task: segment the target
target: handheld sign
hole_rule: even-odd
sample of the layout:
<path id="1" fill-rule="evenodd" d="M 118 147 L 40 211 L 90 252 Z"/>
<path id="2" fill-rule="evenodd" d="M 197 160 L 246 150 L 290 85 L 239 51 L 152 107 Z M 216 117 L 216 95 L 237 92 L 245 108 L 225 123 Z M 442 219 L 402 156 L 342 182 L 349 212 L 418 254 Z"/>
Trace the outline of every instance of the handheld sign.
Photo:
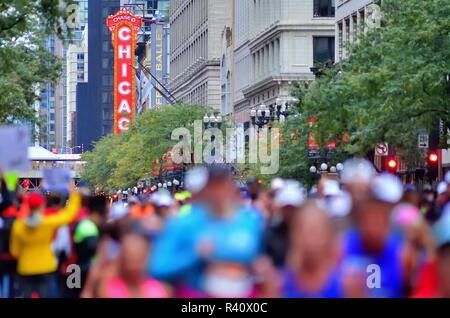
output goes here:
<path id="1" fill-rule="evenodd" d="M 28 157 L 28 145 L 30 141 L 30 136 L 29 129 L 24 126 L 0 126 L 0 166 L 4 171 L 27 172 L 31 169 L 31 166 Z"/>
<path id="2" fill-rule="evenodd" d="M 71 173 L 70 169 L 66 168 L 57 168 L 53 169 L 43 169 L 44 187 L 44 191 L 55 192 L 68 192 L 69 188 L 70 181 L 72 180 Z"/>

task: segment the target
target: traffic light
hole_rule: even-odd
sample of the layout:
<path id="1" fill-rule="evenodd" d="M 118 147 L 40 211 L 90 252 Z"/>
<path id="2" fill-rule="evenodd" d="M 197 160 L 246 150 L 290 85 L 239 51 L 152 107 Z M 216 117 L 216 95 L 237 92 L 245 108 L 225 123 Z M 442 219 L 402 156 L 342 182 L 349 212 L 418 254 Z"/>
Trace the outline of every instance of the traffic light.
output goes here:
<path id="1" fill-rule="evenodd" d="M 394 174 L 397 172 L 399 164 L 397 158 L 393 157 L 387 157 L 386 162 L 386 167 L 387 171 Z"/>
<path id="2" fill-rule="evenodd" d="M 432 150 L 428 152 L 427 159 L 427 171 L 428 177 L 431 182 L 435 181 L 438 177 L 439 161 L 439 155 L 437 151 Z"/>

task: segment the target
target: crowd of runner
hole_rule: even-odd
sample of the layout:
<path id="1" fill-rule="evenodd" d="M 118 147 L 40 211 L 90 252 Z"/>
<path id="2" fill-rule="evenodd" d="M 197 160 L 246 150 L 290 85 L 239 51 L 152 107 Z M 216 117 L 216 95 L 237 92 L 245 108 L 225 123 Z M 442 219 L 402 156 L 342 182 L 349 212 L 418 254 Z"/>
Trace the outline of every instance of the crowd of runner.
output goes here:
<path id="1" fill-rule="evenodd" d="M 186 174 L 184 192 L 171 193 L 164 189 L 154 193 L 150 191 L 128 196 L 126 203 L 119 198 L 93 194 L 81 185 L 62 193 L 27 192 L 20 188 L 13 192 L 9 191 L 1 174 L 0 219 L 0 297 L 53 298 L 160 298 L 175 297 L 186 298 L 209 297 L 232 298 L 274 297 L 291 298 L 318 297 L 336 298 L 345 297 L 450 297 L 450 172 L 437 187 L 405 185 L 393 174 L 377 173 L 371 163 L 362 159 L 352 159 L 346 162 L 338 178 L 324 175 L 316 187 L 309 191 L 297 181 L 275 178 L 266 187 L 255 179 L 249 179 L 244 187 L 236 182 L 227 166 L 215 165 L 194 168 Z"/>

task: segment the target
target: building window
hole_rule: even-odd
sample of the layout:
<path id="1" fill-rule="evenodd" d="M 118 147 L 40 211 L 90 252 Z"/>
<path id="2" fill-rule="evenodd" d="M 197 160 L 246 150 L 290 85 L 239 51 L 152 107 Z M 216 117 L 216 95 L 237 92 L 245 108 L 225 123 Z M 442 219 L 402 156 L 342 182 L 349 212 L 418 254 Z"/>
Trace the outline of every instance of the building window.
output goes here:
<path id="1" fill-rule="evenodd" d="M 352 15 L 353 28 L 353 32 L 352 37 L 353 35 L 353 41 L 356 41 L 358 37 L 358 28 L 357 15 L 355 14 L 356 15 Z"/>
<path id="2" fill-rule="evenodd" d="M 335 0 L 314 0 L 314 17 L 334 17 L 335 15 Z"/>
<path id="3" fill-rule="evenodd" d="M 350 19 L 345 19 L 345 41 L 347 44 L 350 43 Z"/>
<path id="4" fill-rule="evenodd" d="M 314 60 L 314 64 L 319 63 L 324 63 L 328 61 L 330 61 L 334 62 L 335 48 L 335 41 L 334 37 L 314 37 L 313 40 L 313 48 Z"/>
<path id="5" fill-rule="evenodd" d="M 338 25 L 338 53 L 340 60 L 343 56 L 343 24 L 341 21 Z"/>

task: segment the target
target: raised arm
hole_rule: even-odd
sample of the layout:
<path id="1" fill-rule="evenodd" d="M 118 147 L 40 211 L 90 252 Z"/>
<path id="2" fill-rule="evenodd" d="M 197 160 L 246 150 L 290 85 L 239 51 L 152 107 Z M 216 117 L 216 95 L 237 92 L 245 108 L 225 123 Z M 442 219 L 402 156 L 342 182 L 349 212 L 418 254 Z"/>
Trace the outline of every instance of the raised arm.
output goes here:
<path id="1" fill-rule="evenodd" d="M 44 223 L 51 226 L 58 227 L 63 225 L 68 224 L 74 220 L 78 212 L 81 207 L 81 196 L 78 192 L 73 192 L 70 196 L 69 200 L 65 208 L 61 209 L 56 215 L 49 216 L 44 219 Z"/>

